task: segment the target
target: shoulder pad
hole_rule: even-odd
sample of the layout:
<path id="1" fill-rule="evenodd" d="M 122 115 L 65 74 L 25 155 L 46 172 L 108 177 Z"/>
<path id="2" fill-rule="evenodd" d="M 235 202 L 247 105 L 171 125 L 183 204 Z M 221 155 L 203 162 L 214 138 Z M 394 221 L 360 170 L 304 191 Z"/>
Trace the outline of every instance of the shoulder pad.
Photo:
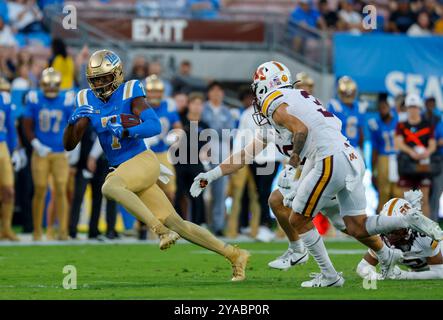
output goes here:
<path id="1" fill-rule="evenodd" d="M 142 90 L 146 97 L 146 93 L 144 87 L 140 81 L 138 80 L 129 80 L 124 84 L 123 93 L 123 100 L 125 100 L 129 99 L 133 97 L 134 90 L 138 85 L 141 90 Z"/>
<path id="2" fill-rule="evenodd" d="M 0 92 L 3 103 L 4 104 L 6 105 L 11 103 L 11 97 L 9 93 L 10 92 Z"/>
<path id="3" fill-rule="evenodd" d="M 331 99 L 329 103 L 329 104 L 331 107 L 333 111 L 337 112 L 341 112 L 343 111 L 341 103 L 336 99 Z"/>
<path id="4" fill-rule="evenodd" d="M 34 104 L 38 104 L 38 92 L 36 90 L 32 90 L 28 92 L 27 97 L 27 101 L 30 103 Z"/>
<path id="5" fill-rule="evenodd" d="M 83 106 L 85 105 L 89 105 L 87 96 L 89 89 L 84 89 L 80 91 L 79 91 L 77 95 L 76 102 L 77 107 Z"/>
<path id="6" fill-rule="evenodd" d="M 358 108 L 357 107 L 358 112 L 362 114 L 365 113 L 369 105 L 368 101 L 361 101 L 357 102 L 357 106 Z"/>
<path id="7" fill-rule="evenodd" d="M 71 107 L 75 102 L 75 92 L 72 90 L 70 90 L 65 92 L 64 102 L 64 106 L 67 107 Z"/>
<path id="8" fill-rule="evenodd" d="M 263 101 L 262 106 L 262 113 L 266 116 L 272 116 L 273 113 L 278 106 L 283 103 L 282 99 L 283 97 L 283 93 L 279 90 L 275 90 L 266 96 Z"/>
<path id="9" fill-rule="evenodd" d="M 370 130 L 374 131 L 378 130 L 378 123 L 376 118 L 370 118 L 368 121 L 368 125 Z"/>
<path id="10" fill-rule="evenodd" d="M 177 107 L 173 99 L 172 98 L 168 98 L 164 101 L 166 101 L 167 109 L 168 113 L 176 112 L 177 111 Z"/>

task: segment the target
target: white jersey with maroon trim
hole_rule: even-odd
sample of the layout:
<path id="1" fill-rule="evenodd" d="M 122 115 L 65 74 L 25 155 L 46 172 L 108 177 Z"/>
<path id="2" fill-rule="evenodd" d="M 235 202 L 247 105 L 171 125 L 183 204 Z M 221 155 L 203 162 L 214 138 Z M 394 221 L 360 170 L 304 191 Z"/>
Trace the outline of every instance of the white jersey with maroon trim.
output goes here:
<path id="1" fill-rule="evenodd" d="M 299 158 L 306 158 L 318 161 L 345 149 L 344 148 L 347 140 L 341 133 L 341 121 L 331 113 L 327 111 L 317 99 L 309 94 L 305 91 L 291 88 L 284 88 L 272 91 L 264 98 L 261 104 L 263 113 L 269 120 L 271 124 L 276 130 L 275 142 L 279 149 L 283 154 L 290 155 L 292 151 L 292 132 L 282 126 L 277 125 L 272 118 L 272 114 L 278 107 L 284 103 L 288 105 L 287 112 L 302 121 L 308 129 L 308 136 Z"/>
<path id="2" fill-rule="evenodd" d="M 441 246 L 440 242 L 434 240 L 428 236 L 419 233 L 412 230 L 411 237 L 407 243 L 395 246 L 395 248 L 399 249 L 403 252 L 404 258 L 401 264 L 405 266 L 414 271 L 420 271 L 428 267 L 427 258 L 435 256 L 441 251 Z M 391 245 L 383 236 L 383 240 L 388 246 L 392 246 Z M 373 252 L 369 251 L 374 258 L 375 254 Z"/>

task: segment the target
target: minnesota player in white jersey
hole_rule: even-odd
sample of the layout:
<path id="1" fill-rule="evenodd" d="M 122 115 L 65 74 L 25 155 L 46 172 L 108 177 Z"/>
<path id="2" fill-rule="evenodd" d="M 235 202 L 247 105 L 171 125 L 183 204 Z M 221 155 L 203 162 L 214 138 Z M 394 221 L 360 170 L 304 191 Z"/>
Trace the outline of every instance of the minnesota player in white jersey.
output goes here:
<path id="1" fill-rule="evenodd" d="M 402 257 L 401 250 L 388 248 L 377 234 L 409 227 L 439 239 L 443 237 L 443 233 L 437 225 L 415 210 L 402 217 L 367 217 L 365 213 L 366 201 L 362 181 L 364 170 L 364 163 L 340 132 L 341 125 L 339 120 L 325 109 L 319 101 L 305 91 L 294 89 L 289 70 L 281 63 L 270 61 L 259 66 L 255 73 L 252 88 L 256 98 L 256 111 L 254 118 L 259 125 L 270 123 L 283 143 L 283 150 L 290 156 L 289 163 L 293 168 L 297 168 L 304 157 L 314 162 L 313 167 L 301 177 L 297 192 L 289 192 L 284 201 L 291 204 L 292 210 L 288 222 L 296 232 L 294 242 L 298 243 L 296 250 L 302 260 L 306 252 L 303 242 L 309 242 L 312 248 L 321 243 L 321 238 L 312 233 L 312 216 L 326 205 L 333 197 L 337 197 L 347 233 L 359 240 L 375 252 L 380 262 L 383 277 L 389 276 L 398 260 Z M 199 174 L 191 188 L 191 194 L 197 197 L 208 184 L 224 175 L 230 174 L 239 169 L 266 146 L 267 140 L 258 138 L 238 153 L 232 155 L 217 167 L 208 172 Z M 315 255 L 313 255 L 323 272 L 310 281 L 304 282 L 301 286 L 319 287 L 343 285 L 344 281 L 340 273 L 334 272 L 325 272 Z M 301 240 L 298 234 L 305 235 Z M 293 195 L 293 199 L 287 198 Z"/>
<path id="2" fill-rule="evenodd" d="M 389 279 L 411 280 L 443 279 L 443 259 L 441 243 L 428 236 L 408 228 L 380 235 L 387 245 L 400 249 L 403 253 L 403 258 L 398 264 L 408 269 L 408 271 L 396 266 Z M 390 200 L 384 205 L 380 215 L 385 216 L 401 216 L 405 214 L 412 208 L 416 206 L 420 206 L 422 195 L 421 191 L 409 191 L 405 192 L 404 199 L 400 198 L 394 198 Z M 358 265 L 357 270 L 358 275 L 363 278 L 376 279 L 380 279 L 381 277 L 376 270 L 378 262 L 377 256 L 369 249 Z"/>

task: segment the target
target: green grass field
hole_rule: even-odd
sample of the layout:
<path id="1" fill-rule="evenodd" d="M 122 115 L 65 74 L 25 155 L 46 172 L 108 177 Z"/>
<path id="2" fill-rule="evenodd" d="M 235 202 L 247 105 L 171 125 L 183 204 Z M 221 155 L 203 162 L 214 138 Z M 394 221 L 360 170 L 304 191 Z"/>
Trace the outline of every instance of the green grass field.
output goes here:
<path id="1" fill-rule="evenodd" d="M 287 248 L 285 243 L 245 243 L 240 246 L 251 250 L 252 256 L 248 269 L 247 280 L 239 283 L 230 283 L 230 266 L 227 261 L 213 253 L 208 253 L 196 246 L 188 244 L 179 244 L 165 252 L 161 252 L 156 245 L 140 244 L 42 246 L 26 246 L 0 247 L 0 299 L 372 299 L 443 299 L 442 281 L 378 281 L 376 290 L 367 290 L 363 288 L 362 281 L 355 273 L 355 267 L 360 260 L 364 249 L 361 245 L 353 242 L 328 242 L 327 246 L 331 251 L 331 257 L 338 270 L 343 272 L 346 280 L 345 287 L 339 288 L 305 289 L 300 287 L 301 281 L 308 279 L 308 274 L 317 270 L 312 259 L 305 265 L 294 268 L 286 272 L 269 269 L 266 263 Z M 65 290 L 61 284 L 65 275 L 62 271 L 65 265 L 74 265 L 77 270 L 77 290 Z"/>

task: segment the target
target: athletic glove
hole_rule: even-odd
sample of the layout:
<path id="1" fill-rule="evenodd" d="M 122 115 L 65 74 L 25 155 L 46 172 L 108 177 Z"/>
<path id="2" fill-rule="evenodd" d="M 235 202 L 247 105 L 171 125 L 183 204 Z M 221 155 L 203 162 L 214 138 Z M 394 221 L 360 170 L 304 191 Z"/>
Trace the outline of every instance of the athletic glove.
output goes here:
<path id="1" fill-rule="evenodd" d="M 89 118 L 93 113 L 93 107 L 88 105 L 84 105 L 86 106 L 82 106 L 75 109 L 73 113 L 70 117 L 68 121 L 69 126 L 70 125 L 74 125 L 80 118 Z"/>
<path id="2" fill-rule="evenodd" d="M 278 179 L 278 187 L 281 188 L 286 189 L 290 189 L 293 184 L 295 180 L 296 170 L 297 169 L 291 166 L 292 165 L 287 164 L 284 169 L 280 172 Z"/>
<path id="3" fill-rule="evenodd" d="M 12 156 L 11 158 L 14 169 L 17 172 L 24 168 L 27 164 L 27 158 L 26 153 L 24 148 L 20 148 L 13 151 Z"/>
<path id="4" fill-rule="evenodd" d="M 221 169 L 218 165 L 217 167 L 207 172 L 198 174 L 194 179 L 194 181 L 192 185 L 191 184 L 190 192 L 193 197 L 198 197 L 205 188 L 212 182 L 218 179 L 223 175 Z"/>
<path id="5" fill-rule="evenodd" d="M 51 148 L 43 144 L 36 138 L 34 138 L 31 142 L 31 144 L 33 148 L 37 153 L 40 157 L 46 157 L 52 150 Z"/>
<path id="6" fill-rule="evenodd" d="M 121 123 L 121 119 L 120 116 L 116 116 L 109 119 L 107 123 L 107 128 L 112 134 L 113 135 L 118 138 L 121 139 L 123 136 L 124 129 Z"/>

